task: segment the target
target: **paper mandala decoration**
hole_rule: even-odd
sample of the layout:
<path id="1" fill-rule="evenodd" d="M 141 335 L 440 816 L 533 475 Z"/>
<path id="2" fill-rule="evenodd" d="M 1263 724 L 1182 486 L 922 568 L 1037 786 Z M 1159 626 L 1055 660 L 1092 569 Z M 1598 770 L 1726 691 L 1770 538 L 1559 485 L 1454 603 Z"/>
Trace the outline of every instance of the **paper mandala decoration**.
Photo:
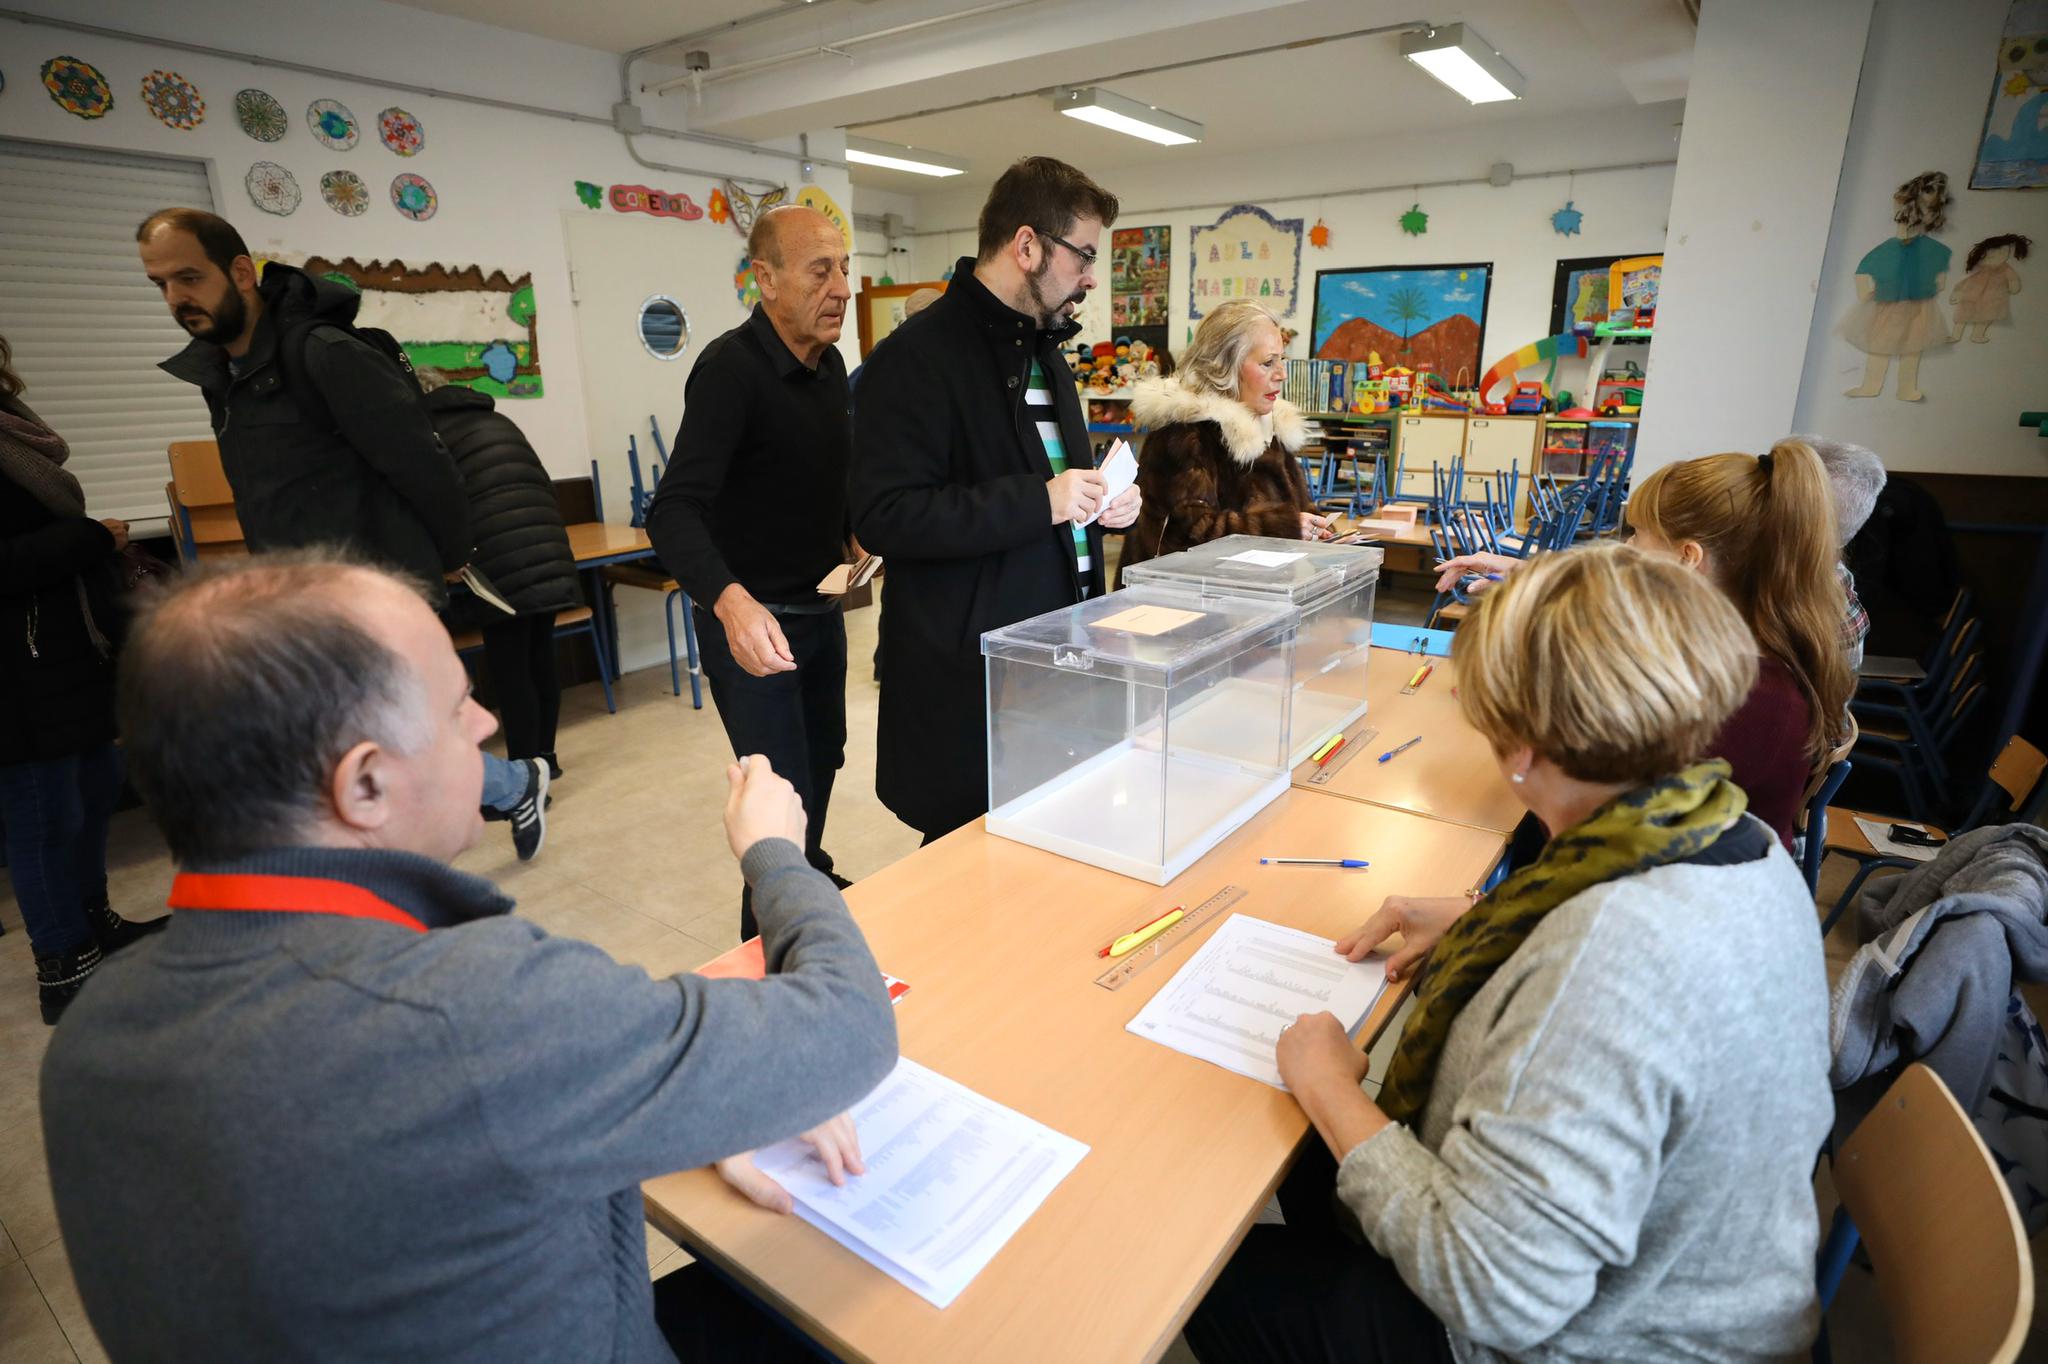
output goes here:
<path id="1" fill-rule="evenodd" d="M 1398 219 L 1401 230 L 1410 235 L 1419 236 L 1426 233 L 1428 225 L 1429 215 L 1420 209 L 1419 203 L 1416 203 Z"/>
<path id="2" fill-rule="evenodd" d="M 424 221 L 434 216 L 438 207 L 438 198 L 432 185 L 422 177 L 411 173 L 403 173 L 393 179 L 390 190 L 393 203 L 402 215 L 415 221 Z"/>
<path id="3" fill-rule="evenodd" d="M 1311 245 L 1319 249 L 1328 249 L 1331 238 L 1331 231 L 1320 217 L 1309 231 L 1308 236 Z"/>
<path id="4" fill-rule="evenodd" d="M 358 217 L 365 213 L 369 205 L 369 193 L 365 182 L 353 172 L 345 169 L 323 173 L 320 183 L 322 197 L 329 207 L 344 217 Z"/>
<path id="5" fill-rule="evenodd" d="M 104 76 L 92 65 L 74 57 L 60 55 L 41 64 L 41 80 L 54 102 L 65 111 L 83 119 L 96 119 L 106 115 L 114 105 L 113 93 Z"/>
<path id="6" fill-rule="evenodd" d="M 197 88 L 177 72 L 154 70 L 142 78 L 140 85 L 142 99 L 152 114 L 168 127 L 186 131 L 193 130 L 205 118 L 205 103 Z"/>
<path id="7" fill-rule="evenodd" d="M 262 89 L 246 88 L 237 92 L 234 105 L 237 122 L 243 132 L 253 139 L 267 143 L 279 142 L 286 134 L 289 124 L 288 116 L 283 106 L 273 97 Z"/>
<path id="8" fill-rule="evenodd" d="M 308 107 L 306 115 L 308 125 L 317 141 L 328 148 L 339 151 L 350 150 L 357 142 L 360 135 L 358 122 L 352 112 L 339 102 L 331 99 L 313 101 Z"/>
<path id="9" fill-rule="evenodd" d="M 595 183 L 580 181 L 574 182 L 575 191 L 581 203 L 588 209 L 597 210 L 602 208 L 603 195 L 601 187 Z"/>
<path id="10" fill-rule="evenodd" d="M 1565 206 L 1551 215 L 1550 222 L 1556 234 L 1563 236 L 1580 235 L 1583 214 L 1574 208 L 1574 201 L 1568 200 Z"/>
<path id="11" fill-rule="evenodd" d="M 258 161 L 251 166 L 245 178 L 245 187 L 253 203 L 262 211 L 285 217 L 296 211 L 302 200 L 301 190 L 291 172 L 283 166 L 269 161 Z"/>
<path id="12" fill-rule="evenodd" d="M 751 309 L 761 298 L 760 290 L 754 276 L 753 263 L 746 253 L 742 252 L 734 276 L 734 282 L 737 296 L 741 306 Z"/>
<path id="13" fill-rule="evenodd" d="M 425 140 L 423 127 L 417 118 L 401 108 L 394 107 L 383 110 L 378 117 L 379 135 L 385 146 L 398 155 L 408 157 L 416 155 L 423 149 Z"/>

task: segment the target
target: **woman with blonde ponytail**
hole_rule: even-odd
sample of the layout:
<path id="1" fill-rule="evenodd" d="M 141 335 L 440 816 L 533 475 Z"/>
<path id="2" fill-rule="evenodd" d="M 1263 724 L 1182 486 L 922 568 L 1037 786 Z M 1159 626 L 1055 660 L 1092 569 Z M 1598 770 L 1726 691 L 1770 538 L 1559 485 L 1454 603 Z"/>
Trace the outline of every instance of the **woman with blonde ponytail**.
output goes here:
<path id="1" fill-rule="evenodd" d="M 1672 556 L 1708 577 L 1732 601 L 1755 637 L 1760 658 L 1759 678 L 1747 701 L 1729 720 L 1710 752 L 1731 762 L 1735 780 L 1750 796 L 1750 808 L 1790 844 L 1808 777 L 1842 733 L 1855 678 L 1840 633 L 1846 602 L 1834 567 L 1840 551 L 1829 481 L 1818 455 L 1802 440 L 1782 440 L 1763 455 L 1717 454 L 1661 468 L 1636 485 L 1626 513 L 1636 545 Z"/>

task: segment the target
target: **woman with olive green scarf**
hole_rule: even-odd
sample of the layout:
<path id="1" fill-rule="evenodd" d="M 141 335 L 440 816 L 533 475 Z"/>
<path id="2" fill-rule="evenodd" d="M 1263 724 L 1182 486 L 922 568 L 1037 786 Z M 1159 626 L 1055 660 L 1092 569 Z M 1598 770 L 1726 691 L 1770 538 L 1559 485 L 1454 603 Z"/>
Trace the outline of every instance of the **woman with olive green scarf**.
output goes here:
<path id="1" fill-rule="evenodd" d="M 1394 898 L 1336 950 L 1356 959 L 1400 933 L 1389 976 L 1422 968 L 1415 1003 L 1376 1100 L 1361 1088 L 1366 1061 L 1330 1014 L 1305 1015 L 1281 1034 L 1278 1067 L 1322 1140 L 1302 1157 L 1281 1196 L 1288 1225 L 1255 1227 L 1186 1329 L 1202 1364 L 1241 1360 L 1758 1359 L 1803 1353 L 1817 1328 L 1812 1265 L 1818 1230 L 1810 1189 L 1811 1162 L 1833 1116 L 1827 1080 L 1827 987 L 1814 907 L 1794 866 L 1720 763 L 1697 761 L 1755 681 L 1755 644 L 1732 606 L 1695 573 L 1619 545 L 1543 557 L 1484 597 L 1453 649 L 1464 716 L 1491 740 L 1504 776 L 1555 836 L 1538 859 L 1465 908 Z"/>

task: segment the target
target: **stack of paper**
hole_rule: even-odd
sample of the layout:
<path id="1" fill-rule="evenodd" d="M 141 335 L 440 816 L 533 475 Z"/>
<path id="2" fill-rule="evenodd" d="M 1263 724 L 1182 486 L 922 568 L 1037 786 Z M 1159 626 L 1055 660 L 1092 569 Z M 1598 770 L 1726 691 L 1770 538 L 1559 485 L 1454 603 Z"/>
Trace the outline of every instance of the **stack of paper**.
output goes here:
<path id="1" fill-rule="evenodd" d="M 941 1309 L 949 1305 L 1088 1152 L 1088 1146 L 1004 1107 L 906 1058 L 875 1091 L 852 1110 L 867 1171 L 836 1188 L 807 1144 L 794 1139 L 757 1152 L 755 1164 L 792 1194 L 798 1215 Z"/>
<path id="2" fill-rule="evenodd" d="M 1274 1057 L 1280 1030 L 1304 1013 L 1331 1011 L 1350 1033 L 1363 1020 L 1386 986 L 1383 958 L 1351 963 L 1335 953 L 1333 940 L 1241 915 L 1233 915 L 1126 1027 L 1129 1032 L 1284 1090 Z"/>
<path id="3" fill-rule="evenodd" d="M 1931 861 L 1941 850 L 1941 845 L 1929 846 L 1901 842 L 1892 838 L 1890 831 L 1894 821 L 1869 819 L 1856 815 L 1854 822 L 1877 853 L 1918 861 Z M 1898 821 L 1905 827 L 1928 833 L 1927 826 Z"/>
<path id="4" fill-rule="evenodd" d="M 880 556 L 864 552 L 856 562 L 836 566 L 818 584 L 816 589 L 821 595 L 841 596 L 866 584 L 883 568 L 883 562 Z"/>

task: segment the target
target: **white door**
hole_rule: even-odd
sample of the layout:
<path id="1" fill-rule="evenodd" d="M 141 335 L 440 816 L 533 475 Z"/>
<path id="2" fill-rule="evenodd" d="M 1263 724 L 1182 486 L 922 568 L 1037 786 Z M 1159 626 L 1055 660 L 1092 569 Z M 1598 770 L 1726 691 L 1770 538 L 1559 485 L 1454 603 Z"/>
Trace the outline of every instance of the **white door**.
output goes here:
<path id="1" fill-rule="evenodd" d="M 673 443 L 680 422 L 685 380 L 697 355 L 713 338 L 743 322 L 747 312 L 739 301 L 733 281 L 744 252 L 744 240 L 729 227 L 606 212 L 564 216 L 582 374 L 589 450 L 598 467 L 604 519 L 619 525 L 632 520 L 628 437 L 637 445 L 644 487 L 652 492 L 658 455 L 649 420 L 658 428 L 663 448 Z M 621 666 L 626 672 L 667 663 L 667 636 L 659 593 L 616 588 Z M 673 359 L 657 358 L 642 340 L 641 312 L 649 299 L 671 299 L 687 319 L 687 342 Z M 667 310 L 658 306 L 648 328 L 656 345 L 667 350 L 678 338 L 676 327 L 662 320 Z"/>
<path id="2" fill-rule="evenodd" d="M 645 486 L 652 491 L 657 453 L 649 431 L 652 418 L 664 447 L 674 439 L 682 413 L 684 380 L 703 345 L 745 319 L 733 282 L 745 249 L 743 239 L 729 227 L 607 212 L 564 215 L 590 448 L 598 464 L 605 520 L 621 524 L 631 519 L 628 437 L 637 444 Z M 671 299 L 687 319 L 687 343 L 672 359 L 657 358 L 642 340 L 641 312 L 649 299 Z M 658 304 L 648 327 L 656 345 L 665 349 L 675 340 L 675 328 L 662 320 L 669 310 Z"/>

